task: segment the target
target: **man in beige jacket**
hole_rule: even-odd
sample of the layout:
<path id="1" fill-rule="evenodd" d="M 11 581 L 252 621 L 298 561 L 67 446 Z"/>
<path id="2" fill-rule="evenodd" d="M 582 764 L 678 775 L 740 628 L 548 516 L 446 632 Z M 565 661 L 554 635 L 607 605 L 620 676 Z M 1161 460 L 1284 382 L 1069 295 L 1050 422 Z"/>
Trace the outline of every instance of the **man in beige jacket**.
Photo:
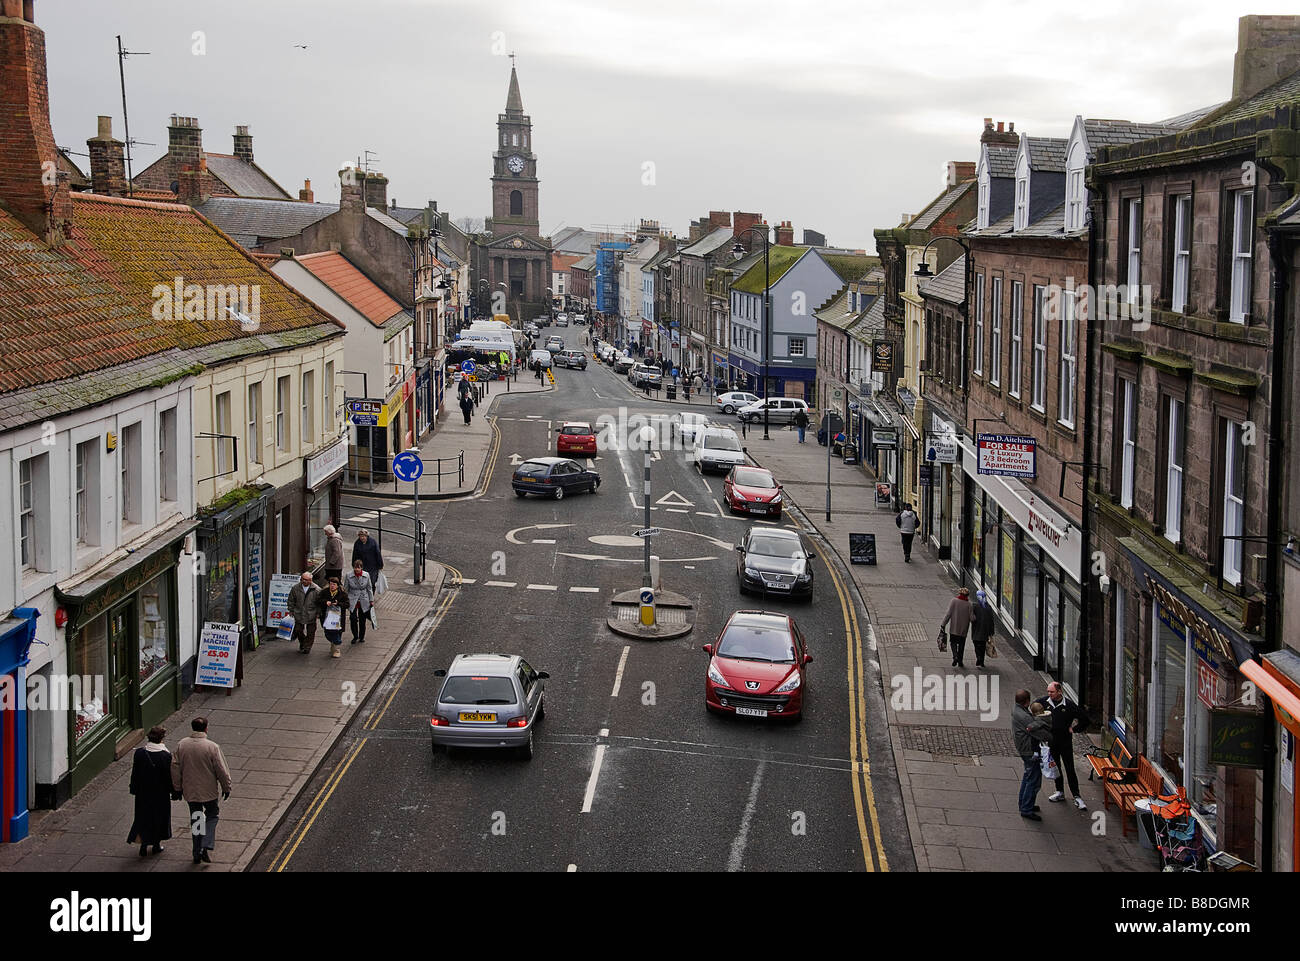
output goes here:
<path id="1" fill-rule="evenodd" d="M 214 850 L 216 826 L 219 816 L 218 793 L 222 801 L 229 798 L 232 782 L 228 766 L 220 747 L 206 735 L 208 723 L 206 717 L 195 717 L 190 724 L 194 733 L 180 741 L 172 760 L 171 773 L 174 789 L 182 794 L 189 807 L 194 863 L 210 863 L 209 851 Z"/>

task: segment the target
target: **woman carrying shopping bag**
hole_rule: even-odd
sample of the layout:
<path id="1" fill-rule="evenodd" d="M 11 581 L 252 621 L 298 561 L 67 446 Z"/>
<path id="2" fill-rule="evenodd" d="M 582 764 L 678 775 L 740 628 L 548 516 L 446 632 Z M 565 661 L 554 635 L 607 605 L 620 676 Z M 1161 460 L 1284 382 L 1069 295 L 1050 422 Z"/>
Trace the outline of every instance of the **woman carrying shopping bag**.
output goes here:
<path id="1" fill-rule="evenodd" d="M 343 626 L 343 615 L 347 605 L 347 595 L 341 588 L 339 578 L 331 575 L 326 589 L 319 594 L 317 601 L 317 610 L 326 638 L 331 646 L 331 657 L 336 658 L 341 656 L 340 652 Z"/>
<path id="2" fill-rule="evenodd" d="M 366 627 L 373 601 L 373 585 L 363 566 L 362 560 L 358 557 L 353 563 L 353 571 L 345 578 L 345 584 L 352 636 L 351 644 L 365 643 Z"/>

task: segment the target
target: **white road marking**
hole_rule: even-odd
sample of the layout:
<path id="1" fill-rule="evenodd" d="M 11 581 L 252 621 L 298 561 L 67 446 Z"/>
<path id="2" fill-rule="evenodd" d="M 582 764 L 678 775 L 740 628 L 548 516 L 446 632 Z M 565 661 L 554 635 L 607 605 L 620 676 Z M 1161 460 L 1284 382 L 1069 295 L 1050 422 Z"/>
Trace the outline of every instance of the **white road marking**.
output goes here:
<path id="1" fill-rule="evenodd" d="M 717 509 L 719 516 L 726 516 L 726 512 L 715 497 L 713 501 Z"/>
<path id="2" fill-rule="evenodd" d="M 485 582 L 485 586 L 504 587 L 512 588 L 517 586 L 517 582 L 491 581 Z"/>
<path id="3" fill-rule="evenodd" d="M 569 588 L 569 592 L 594 593 L 599 593 L 601 589 L 597 587 L 574 586 Z"/>
<path id="4" fill-rule="evenodd" d="M 477 579 L 473 578 L 466 578 L 462 577 L 460 580 L 460 584 L 464 585 L 467 584 L 473 584 L 477 583 Z"/>
<path id="5" fill-rule="evenodd" d="M 748 800 L 743 813 L 740 828 L 732 843 L 727 868 L 728 872 L 736 872 L 740 870 L 751 822 L 756 806 L 757 797 L 765 769 L 766 761 L 760 761 L 754 775 Z"/>
<path id="6" fill-rule="evenodd" d="M 718 515 L 714 513 L 710 512 L 697 511 L 695 512 L 697 516 L 712 517 L 717 517 Z"/>
<path id="7" fill-rule="evenodd" d="M 640 506 L 635 502 L 635 495 L 633 491 L 629 490 L 628 495 L 634 509 L 636 509 Z"/>
<path id="8" fill-rule="evenodd" d="M 600 744 L 596 746 L 592 770 L 585 791 L 581 813 L 590 813 L 595 790 L 607 745 Z M 607 730 L 602 730 L 602 736 L 607 736 Z"/>
<path id="9" fill-rule="evenodd" d="M 665 508 L 666 512 L 673 513 L 685 514 L 689 514 L 691 512 L 687 509 L 675 508 Z"/>
<path id="10" fill-rule="evenodd" d="M 556 539 L 534 539 L 531 543 L 535 544 L 550 545 L 556 544 Z"/>
<path id="11" fill-rule="evenodd" d="M 567 868 L 566 873 L 577 873 L 577 864 L 570 863 Z"/>
<path id="12" fill-rule="evenodd" d="M 617 669 L 613 689 L 611 695 L 614 698 L 618 697 L 619 692 L 628 655 L 630 651 L 630 644 L 623 649 Z"/>
<path id="13" fill-rule="evenodd" d="M 694 565 L 684 565 L 684 569 L 689 570 L 693 570 L 695 569 Z"/>
<path id="14" fill-rule="evenodd" d="M 670 491 L 655 501 L 655 504 L 667 507 L 694 507 L 693 503 L 674 490 Z"/>
<path id="15" fill-rule="evenodd" d="M 534 584 L 528 584 L 525 589 L 530 590 L 553 591 L 558 589 L 556 585 Z"/>
<path id="16" fill-rule="evenodd" d="M 609 737 L 609 729 L 603 727 L 600 731 L 598 736 L 603 737 Z"/>

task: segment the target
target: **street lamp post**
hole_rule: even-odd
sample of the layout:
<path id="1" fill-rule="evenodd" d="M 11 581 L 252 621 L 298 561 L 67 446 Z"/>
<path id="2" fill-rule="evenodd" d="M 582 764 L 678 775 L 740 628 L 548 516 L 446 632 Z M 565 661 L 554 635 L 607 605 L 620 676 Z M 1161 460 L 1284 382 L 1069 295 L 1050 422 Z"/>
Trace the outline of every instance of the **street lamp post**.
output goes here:
<path id="1" fill-rule="evenodd" d="M 764 246 L 764 269 L 765 285 L 763 307 L 763 320 L 764 324 L 763 341 L 764 350 L 763 363 L 764 429 L 763 440 L 769 440 L 770 406 L 768 402 L 769 386 L 769 369 L 771 324 L 770 295 L 769 226 L 763 223 L 762 235 Z M 739 262 L 747 252 L 743 244 L 738 241 L 732 250 L 733 258 Z M 745 230 L 733 236 L 741 236 L 758 230 L 758 224 Z"/>

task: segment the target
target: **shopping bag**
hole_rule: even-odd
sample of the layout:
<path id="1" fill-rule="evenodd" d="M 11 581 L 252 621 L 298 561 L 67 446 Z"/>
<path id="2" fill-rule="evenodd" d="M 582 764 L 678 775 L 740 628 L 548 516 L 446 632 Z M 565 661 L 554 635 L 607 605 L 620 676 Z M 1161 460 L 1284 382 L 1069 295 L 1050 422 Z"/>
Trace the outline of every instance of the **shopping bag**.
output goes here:
<path id="1" fill-rule="evenodd" d="M 939 652 L 943 652 L 947 650 L 948 642 L 947 632 L 940 628 L 937 638 L 937 644 Z"/>
<path id="2" fill-rule="evenodd" d="M 292 638 L 295 625 L 295 620 L 292 615 L 286 614 L 281 618 L 277 631 L 277 638 L 281 640 L 288 640 Z"/>
<path id="3" fill-rule="evenodd" d="M 372 605 L 368 613 L 372 626 L 376 628 L 379 626 L 375 609 L 376 608 Z"/>
<path id="4" fill-rule="evenodd" d="M 1040 746 L 1040 762 L 1043 778 L 1050 780 L 1055 780 L 1059 775 L 1058 767 L 1052 757 L 1050 748 L 1046 743 Z"/>
<path id="5" fill-rule="evenodd" d="M 336 631 L 342 629 L 341 612 L 337 608 L 327 611 L 323 624 L 324 629 L 328 631 Z"/>
<path id="6" fill-rule="evenodd" d="M 382 595 L 388 588 L 388 581 L 385 574 L 381 570 L 378 574 L 377 581 L 374 591 L 375 596 Z"/>
<path id="7" fill-rule="evenodd" d="M 986 646 L 986 655 L 991 658 L 995 658 L 999 656 L 996 647 L 994 638 L 990 637 Z"/>

